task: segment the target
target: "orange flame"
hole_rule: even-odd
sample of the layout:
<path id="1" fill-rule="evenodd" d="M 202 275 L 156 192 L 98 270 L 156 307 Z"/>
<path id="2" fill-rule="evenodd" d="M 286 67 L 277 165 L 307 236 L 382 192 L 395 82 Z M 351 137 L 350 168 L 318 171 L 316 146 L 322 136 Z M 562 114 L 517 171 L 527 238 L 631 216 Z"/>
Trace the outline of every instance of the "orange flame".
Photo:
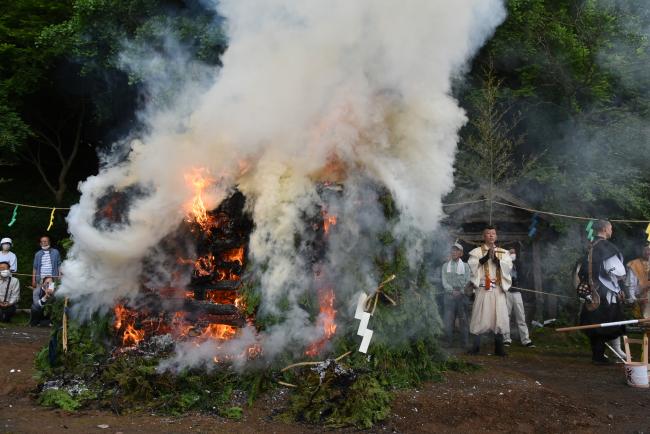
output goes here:
<path id="1" fill-rule="evenodd" d="M 222 324 L 209 324 L 198 338 L 201 340 L 213 339 L 220 340 L 228 340 L 233 338 L 237 332 L 237 328 L 233 326 Z"/>
<path id="2" fill-rule="evenodd" d="M 117 331 L 118 330 L 122 327 L 122 324 L 126 317 L 127 313 L 127 309 L 124 306 L 117 304 L 114 309 L 115 319 L 114 327 Z"/>
<path id="3" fill-rule="evenodd" d="M 114 307 L 115 318 L 114 329 L 119 332 L 124 326 L 124 331 L 122 335 L 122 342 L 124 346 L 135 346 L 145 337 L 145 330 L 136 329 L 134 326 L 137 314 L 123 306 L 118 304 Z"/>
<path id="4" fill-rule="evenodd" d="M 318 321 L 323 330 L 323 336 L 317 341 L 311 344 L 305 352 L 306 355 L 312 357 L 318 354 L 329 340 L 335 334 L 337 326 L 335 322 L 336 312 L 334 305 L 335 297 L 333 288 L 326 288 L 328 289 L 319 290 L 319 295 L 320 311 Z"/>
<path id="5" fill-rule="evenodd" d="M 196 168 L 189 174 L 185 174 L 185 179 L 188 184 L 194 188 L 195 195 L 190 206 L 190 219 L 196 221 L 203 230 L 208 231 L 210 230 L 211 220 L 204 203 L 203 198 L 203 192 L 211 182 L 215 181 L 207 175 L 207 170 L 203 168 Z"/>
<path id="6" fill-rule="evenodd" d="M 323 227 L 325 234 L 329 234 L 330 227 L 336 225 L 337 223 L 337 216 L 328 214 L 324 209 L 321 213 L 321 214 L 323 218 Z"/>
<path id="7" fill-rule="evenodd" d="M 144 330 L 140 330 L 136 329 L 130 324 L 129 324 L 126 329 L 123 336 L 122 340 L 124 346 L 134 346 L 138 344 L 144 338 L 145 332 Z"/>
<path id="8" fill-rule="evenodd" d="M 244 255 L 244 246 L 243 246 L 224 252 L 221 259 L 225 262 L 237 262 L 241 265 L 243 265 Z"/>

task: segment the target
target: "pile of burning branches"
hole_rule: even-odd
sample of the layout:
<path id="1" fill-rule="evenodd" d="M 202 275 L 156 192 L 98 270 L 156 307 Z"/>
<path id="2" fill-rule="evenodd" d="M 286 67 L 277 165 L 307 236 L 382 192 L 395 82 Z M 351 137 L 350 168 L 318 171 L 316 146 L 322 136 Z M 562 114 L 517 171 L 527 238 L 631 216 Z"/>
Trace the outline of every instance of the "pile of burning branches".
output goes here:
<path id="1" fill-rule="evenodd" d="M 356 351 L 360 342 L 353 327 L 341 327 L 343 317 L 337 319 L 342 300 L 336 300 L 332 282 L 318 272 L 328 234 L 338 226 L 337 217 L 323 209 L 309 224 L 320 236 L 314 237 L 312 261 L 315 272 L 314 317 L 323 334 L 302 351 L 303 357 L 318 358 L 332 351 L 346 353 L 347 357 L 303 364 L 282 372 L 280 364 L 295 360 L 295 351 L 270 362 L 263 360 L 260 346 L 252 344 L 232 357 L 260 363 L 248 363 L 246 370 L 234 370 L 232 358 L 215 358 L 212 367 L 186 369 L 174 372 L 160 369 L 160 363 L 172 354 L 178 344 L 200 345 L 210 341 L 216 349 L 236 338 L 245 328 L 256 331 L 263 329 L 264 323 L 257 316 L 259 293 L 246 278 L 246 257 L 253 221 L 244 211 L 245 197 L 236 192 L 213 211 L 206 210 L 201 197 L 202 181 L 193 179 L 198 191 L 188 220 L 179 231 L 179 236 L 192 239 L 196 247 L 193 256 L 178 255 L 174 272 L 190 274 L 189 284 L 181 288 L 149 288 L 144 284 L 137 298 L 118 303 L 109 315 L 99 316 L 84 324 L 69 321 L 68 352 L 63 355 L 56 340 L 60 335 L 55 331 L 52 344 L 38 355 L 37 363 L 43 379 L 41 395 L 43 402 L 49 405 L 109 407 L 118 413 L 139 408 L 174 413 L 198 410 L 230 417 L 241 417 L 241 408 L 262 392 L 287 387 L 292 391 L 281 412 L 282 417 L 330 426 L 353 425 L 366 428 L 388 415 L 391 388 L 412 386 L 437 376 L 445 367 L 435 336 L 440 319 L 429 315 L 433 299 L 422 280 L 414 281 L 413 273 L 404 258 L 403 247 L 393 240 L 382 240 L 384 251 L 378 253 L 376 262 L 380 275 L 390 277 L 381 291 L 387 297 L 375 297 L 372 327 L 376 335 L 367 355 Z M 121 224 L 124 207 L 119 197 L 103 201 L 113 208 L 97 214 L 98 224 Z M 63 307 L 58 303 L 53 306 L 52 318 L 60 319 Z M 405 336 L 397 342 L 393 336 Z"/>

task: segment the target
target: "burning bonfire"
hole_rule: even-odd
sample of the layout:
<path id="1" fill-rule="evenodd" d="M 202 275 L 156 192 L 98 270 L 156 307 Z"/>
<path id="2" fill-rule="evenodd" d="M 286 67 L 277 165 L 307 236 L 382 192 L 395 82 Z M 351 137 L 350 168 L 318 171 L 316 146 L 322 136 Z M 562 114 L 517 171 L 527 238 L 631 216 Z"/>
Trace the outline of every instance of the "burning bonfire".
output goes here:
<path id="1" fill-rule="evenodd" d="M 248 307 L 244 295 L 240 293 L 244 283 L 247 246 L 253 223 L 244 211 L 245 199 L 241 193 L 236 192 L 215 209 L 210 211 L 206 209 L 203 193 L 214 180 L 208 176 L 206 170 L 198 169 L 185 177 L 186 181 L 195 191 L 194 198 L 187 207 L 187 217 L 183 225 L 182 234 L 192 239 L 192 243 L 197 246 L 194 257 L 177 256 L 175 273 L 191 275 L 188 286 L 157 288 L 143 286 L 140 296 L 134 301 L 119 303 L 113 309 L 114 316 L 113 331 L 116 337 L 116 352 L 136 351 L 153 338 L 169 335 L 175 343 L 192 343 L 199 345 L 207 341 L 213 341 L 217 344 L 237 338 L 243 327 L 255 328 L 255 310 L 248 312 Z M 319 356 L 336 332 L 335 290 L 326 284 L 320 270 L 315 273 L 315 281 L 320 285 L 317 289 L 319 308 L 316 322 L 322 334 L 307 347 L 304 354 L 310 357 Z M 323 209 L 311 226 L 320 236 L 320 248 L 332 229 L 337 223 L 337 217 Z M 119 196 L 113 193 L 114 197 L 101 201 L 106 206 L 98 210 L 98 215 L 105 220 L 119 220 Z M 260 344 L 256 343 L 249 346 L 236 357 L 248 359 L 258 357 L 262 351 Z M 214 362 L 223 362 L 223 358 L 215 355 Z"/>
<path id="2" fill-rule="evenodd" d="M 259 312 L 247 256 L 254 221 L 246 211 L 244 194 L 235 191 L 214 209 L 207 210 L 203 195 L 210 182 L 202 170 L 187 178 L 196 195 L 188 205 L 186 218 L 177 231 L 177 238 L 189 241 L 183 244 L 174 239 L 172 245 L 190 245 L 178 253 L 165 244 L 164 251 L 175 251 L 171 271 L 171 284 L 157 286 L 143 282 L 138 295 L 114 305 L 108 329 L 99 329 L 101 321 L 74 325 L 78 339 L 68 345 L 74 349 L 95 345 L 92 374 L 88 372 L 88 353 L 56 354 L 55 364 L 41 361 L 42 369 L 51 380 L 43 384 L 44 397 L 64 390 L 74 399 L 81 399 L 77 391 L 81 384 L 98 396 L 118 393 L 118 412 L 138 402 L 164 403 L 177 411 L 210 407 L 220 415 L 241 414 L 231 402 L 213 401 L 217 390 L 228 390 L 229 397 L 236 388 L 248 397 L 280 384 L 295 389 L 283 415 L 316 423 L 341 424 L 339 417 L 362 428 L 387 415 L 390 396 L 378 378 L 393 378 L 394 384 L 411 385 L 436 374 L 438 355 L 434 334 L 436 319 L 428 314 L 433 301 L 428 294 L 416 291 L 421 285 L 410 278 L 412 271 L 403 259 L 403 247 L 393 240 L 384 239 L 374 262 L 383 275 L 399 277 L 382 288 L 398 305 L 379 303 L 371 326 L 378 335 L 369 356 L 351 351 L 359 345 L 354 319 L 346 315 L 345 306 L 352 301 L 339 298 L 341 281 L 327 266 L 328 249 L 343 220 L 326 206 L 342 193 L 342 187 L 329 183 L 319 186 L 324 205 L 304 222 L 312 236 L 302 245 L 307 246 L 312 285 L 305 306 L 312 305 L 313 339 L 298 349 L 268 358 L 264 340 L 271 322 Z M 111 191 L 111 197 L 98 200 L 97 225 L 115 225 L 124 222 L 125 195 Z M 186 358 L 195 353 L 201 361 L 208 355 L 211 364 L 182 371 L 161 369 L 180 347 L 184 349 Z M 297 359 L 311 359 L 281 370 L 279 363 Z M 394 336 L 407 335 L 410 330 L 417 339 L 392 340 Z M 336 351 L 347 351 L 342 358 L 326 359 Z M 192 400 L 178 398 L 189 394 L 197 397 Z M 391 197 L 384 191 L 384 203 Z M 385 213 L 394 207 L 386 206 Z"/>

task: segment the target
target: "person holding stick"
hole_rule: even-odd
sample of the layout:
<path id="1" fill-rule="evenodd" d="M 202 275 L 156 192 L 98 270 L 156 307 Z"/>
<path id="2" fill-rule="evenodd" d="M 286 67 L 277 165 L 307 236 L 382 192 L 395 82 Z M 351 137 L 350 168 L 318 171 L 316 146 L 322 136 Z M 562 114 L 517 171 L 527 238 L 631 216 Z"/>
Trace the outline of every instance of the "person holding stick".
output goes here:
<path id="1" fill-rule="evenodd" d="M 596 304 L 584 303 L 580 314 L 580 324 L 585 325 L 623 321 L 624 317 L 622 308 L 623 294 L 622 288 L 626 274 L 622 255 L 616 246 L 609 241 L 613 232 L 611 223 L 606 220 L 599 220 L 594 223 L 593 228 L 597 235 L 591 244 L 587 255 L 584 259 L 579 275 L 581 281 L 589 283 L 590 287 L 598 293 L 601 302 Z M 610 341 L 616 350 L 620 351 L 619 337 L 625 332 L 625 325 L 615 327 L 597 328 L 584 330 L 584 332 L 589 338 L 592 351 L 592 363 L 597 364 L 608 364 L 609 362 L 605 355 L 606 343 Z"/>
<path id="2" fill-rule="evenodd" d="M 483 231 L 484 244 L 472 250 L 469 255 L 468 264 L 471 270 L 471 283 L 475 290 L 475 295 L 470 324 L 470 333 L 475 335 L 473 346 L 469 353 L 478 354 L 480 350 L 480 335 L 492 331 L 495 335 L 495 354 L 499 356 L 506 356 L 504 345 L 503 334 L 509 332 L 509 319 L 506 294 L 512 283 L 511 276 L 512 262 L 509 252 L 504 249 L 496 247 L 497 233 L 493 226 L 487 226 Z"/>

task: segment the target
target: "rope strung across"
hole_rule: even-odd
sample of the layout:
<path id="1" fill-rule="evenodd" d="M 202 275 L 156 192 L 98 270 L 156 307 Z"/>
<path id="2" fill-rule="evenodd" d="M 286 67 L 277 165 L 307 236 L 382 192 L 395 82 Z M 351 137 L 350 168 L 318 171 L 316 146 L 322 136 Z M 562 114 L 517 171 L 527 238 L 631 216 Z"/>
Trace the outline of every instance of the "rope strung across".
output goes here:
<path id="1" fill-rule="evenodd" d="M 56 210 L 69 210 L 69 207 L 56 207 L 48 206 L 50 207 L 19 203 L 8 201 L 0 200 L 0 204 L 4 204 L 14 206 L 11 218 L 7 226 L 11 227 L 15 224 L 17 220 L 18 212 L 19 207 L 31 208 L 36 209 L 46 209 L 51 210 L 49 222 L 46 231 L 50 232 L 50 230 L 54 224 L 54 218 Z"/>
<path id="2" fill-rule="evenodd" d="M 69 207 L 64 207 L 42 206 L 33 205 L 18 203 L 7 201 L 0 200 L 0 203 L 15 206 L 38 209 L 47 209 L 52 210 L 50 209 L 68 210 L 71 208 Z"/>
<path id="3" fill-rule="evenodd" d="M 537 209 L 518 206 L 497 201 L 493 201 L 493 203 L 503 206 L 523 210 L 540 214 L 544 214 L 552 216 L 572 219 L 589 221 L 592 220 L 596 220 L 596 218 L 591 217 L 579 216 L 539 210 Z M 609 219 L 610 222 L 625 223 L 650 223 L 650 220 L 640 220 L 618 219 Z"/>
<path id="4" fill-rule="evenodd" d="M 568 296 L 539 290 L 528 289 L 515 286 L 511 286 L 511 288 L 526 292 L 537 293 L 563 298 L 571 299 L 575 299 L 575 297 Z"/>

